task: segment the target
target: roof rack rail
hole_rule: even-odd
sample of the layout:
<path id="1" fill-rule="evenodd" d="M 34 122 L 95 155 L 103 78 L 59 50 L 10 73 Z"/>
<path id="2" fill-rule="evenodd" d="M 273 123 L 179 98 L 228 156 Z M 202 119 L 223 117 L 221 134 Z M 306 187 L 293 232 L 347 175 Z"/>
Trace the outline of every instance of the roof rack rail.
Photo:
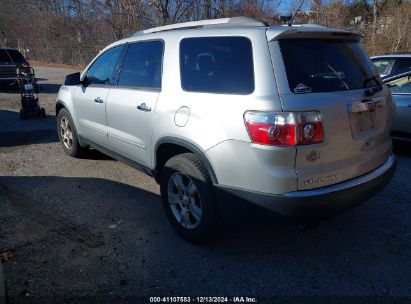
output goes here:
<path id="1" fill-rule="evenodd" d="M 411 55 L 411 52 L 409 51 L 397 51 L 399 52 L 386 53 L 383 55 Z"/>
<path id="2" fill-rule="evenodd" d="M 199 28 L 211 26 L 211 27 L 218 26 L 248 26 L 253 27 L 269 26 L 264 22 L 260 21 L 251 17 L 246 17 L 240 16 L 242 17 L 237 17 L 214 19 L 187 22 L 168 25 L 153 28 L 136 32 L 133 36 L 137 36 L 145 34 L 173 30 L 178 29 L 182 29 Z"/>

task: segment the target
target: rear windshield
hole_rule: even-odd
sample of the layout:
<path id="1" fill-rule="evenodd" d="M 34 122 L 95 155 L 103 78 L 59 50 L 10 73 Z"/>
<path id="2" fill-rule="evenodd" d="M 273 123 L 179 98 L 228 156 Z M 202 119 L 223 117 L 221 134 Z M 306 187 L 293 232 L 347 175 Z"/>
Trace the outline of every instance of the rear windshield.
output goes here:
<path id="1" fill-rule="evenodd" d="M 279 41 L 280 48 L 285 65 L 290 90 L 295 93 L 325 92 L 349 90 L 371 87 L 377 85 L 377 80 L 374 78 L 375 72 L 370 60 L 364 51 L 360 43 L 351 41 L 339 40 L 305 39 L 287 39 Z"/>
<path id="2" fill-rule="evenodd" d="M 21 65 L 27 61 L 25 59 L 20 52 L 16 50 L 12 50 L 0 49 L 0 64 L 6 64 Z"/>

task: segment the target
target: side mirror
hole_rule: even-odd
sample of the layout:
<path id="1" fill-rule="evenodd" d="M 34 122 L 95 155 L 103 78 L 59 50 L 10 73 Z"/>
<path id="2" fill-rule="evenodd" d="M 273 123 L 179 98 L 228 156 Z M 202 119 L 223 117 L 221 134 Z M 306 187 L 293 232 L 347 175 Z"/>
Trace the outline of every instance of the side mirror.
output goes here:
<path id="1" fill-rule="evenodd" d="M 64 85 L 73 86 L 79 85 L 81 83 L 80 78 L 80 72 L 75 72 L 77 73 L 70 74 L 65 77 L 65 80 Z"/>
<path id="2" fill-rule="evenodd" d="M 81 84 L 86 87 L 92 83 L 92 79 L 86 76 L 85 76 L 83 80 L 79 82 L 81 83 L 79 84 Z"/>

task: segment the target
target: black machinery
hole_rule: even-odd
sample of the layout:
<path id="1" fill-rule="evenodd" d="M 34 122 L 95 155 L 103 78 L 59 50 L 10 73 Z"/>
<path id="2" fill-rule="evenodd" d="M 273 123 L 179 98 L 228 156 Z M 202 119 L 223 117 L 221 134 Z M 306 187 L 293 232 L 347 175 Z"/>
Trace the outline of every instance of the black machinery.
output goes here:
<path id="1" fill-rule="evenodd" d="M 34 69 L 31 67 L 23 67 L 18 70 L 17 81 L 20 89 L 21 99 L 21 103 L 22 107 L 20 110 L 20 118 L 24 119 L 35 116 L 46 118 L 45 108 L 40 107 L 38 96 L 39 86 L 36 81 Z"/>

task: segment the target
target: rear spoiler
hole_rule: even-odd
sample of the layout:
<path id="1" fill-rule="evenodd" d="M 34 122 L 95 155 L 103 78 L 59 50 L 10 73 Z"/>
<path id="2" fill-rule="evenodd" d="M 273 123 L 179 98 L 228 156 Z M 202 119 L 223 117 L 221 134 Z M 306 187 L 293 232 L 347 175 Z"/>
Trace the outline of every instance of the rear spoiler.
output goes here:
<path id="1" fill-rule="evenodd" d="M 353 32 L 316 25 L 304 24 L 305 25 L 293 26 L 281 26 L 271 27 L 267 29 L 267 35 L 268 41 L 274 41 L 284 39 L 312 38 L 317 39 L 337 39 L 357 41 L 360 42 L 364 36 L 360 34 Z"/>

